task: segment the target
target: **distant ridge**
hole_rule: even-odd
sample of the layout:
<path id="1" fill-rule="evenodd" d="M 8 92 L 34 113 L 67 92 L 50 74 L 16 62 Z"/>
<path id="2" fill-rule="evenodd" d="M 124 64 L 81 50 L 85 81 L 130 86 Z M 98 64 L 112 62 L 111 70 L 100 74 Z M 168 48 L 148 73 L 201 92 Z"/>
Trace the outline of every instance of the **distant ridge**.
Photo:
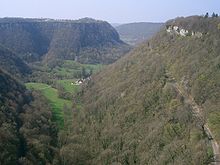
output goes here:
<path id="1" fill-rule="evenodd" d="M 43 18 L 30 18 L 14 17 L 2 17 L 4 18 L 0 18 L 0 23 L 5 23 L 22 22 L 64 22 L 81 23 L 92 23 L 105 22 L 107 21 L 98 20 L 91 18 L 87 17 L 78 19 L 77 20 L 69 19 L 59 19 Z"/>
<path id="2" fill-rule="evenodd" d="M 165 23 L 160 23 L 142 22 L 135 22 L 137 23 L 133 23 L 123 24 L 115 27 L 119 34 L 122 40 L 127 43 L 131 45 L 136 45 L 152 37 L 155 33 L 159 31 L 164 24 Z"/>
<path id="3" fill-rule="evenodd" d="M 0 18 L 0 44 L 1 44 L 13 51 L 21 58 L 28 62 L 43 60 L 46 62 L 49 62 L 58 59 L 77 60 L 82 63 L 89 63 L 93 64 L 102 63 L 106 64 L 111 63 L 115 61 L 123 55 L 130 50 L 130 47 L 122 41 L 120 40 L 119 35 L 115 29 L 108 23 L 104 21 L 97 20 L 90 18 L 84 18 L 77 20 L 59 20 L 51 19 L 13 18 Z"/>

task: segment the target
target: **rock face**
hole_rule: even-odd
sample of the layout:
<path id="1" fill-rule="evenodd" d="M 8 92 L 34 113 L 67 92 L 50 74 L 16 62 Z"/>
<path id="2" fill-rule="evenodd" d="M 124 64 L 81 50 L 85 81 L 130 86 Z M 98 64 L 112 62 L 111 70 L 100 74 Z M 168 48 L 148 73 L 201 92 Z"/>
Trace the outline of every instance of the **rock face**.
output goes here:
<path id="1" fill-rule="evenodd" d="M 80 62 L 85 63 L 110 63 L 116 60 L 128 51 L 129 51 L 129 46 L 124 43 L 120 40 L 119 36 L 115 29 L 109 24 L 103 21 L 98 21 L 91 19 L 87 18 L 75 21 L 69 20 L 35 19 L 9 18 L 0 19 L 0 44 L 1 44 L 19 54 L 20 57 L 29 62 L 40 60 L 48 61 L 52 60 L 56 58 L 63 59 L 68 59 L 72 60 L 76 59 Z"/>
<path id="2" fill-rule="evenodd" d="M 208 29 L 207 28 L 209 27 L 205 26 L 205 23 L 203 19 L 202 21 L 202 17 L 196 16 L 190 16 L 192 17 L 184 18 L 180 18 L 173 20 L 168 21 L 166 25 L 166 31 L 171 34 L 175 34 L 179 35 L 183 37 L 190 36 L 200 38 L 203 36 L 204 33 L 205 35 Z M 192 24 L 192 22 L 195 22 L 195 24 Z M 184 20 L 184 21 L 181 20 L 185 19 Z"/>
<path id="3" fill-rule="evenodd" d="M 184 37 L 188 35 L 189 35 L 189 31 L 182 28 L 180 28 L 177 26 L 169 26 L 168 24 L 167 28 L 167 32 L 172 34 L 176 34 Z M 192 35 L 194 35 L 194 32 L 192 32 Z"/>

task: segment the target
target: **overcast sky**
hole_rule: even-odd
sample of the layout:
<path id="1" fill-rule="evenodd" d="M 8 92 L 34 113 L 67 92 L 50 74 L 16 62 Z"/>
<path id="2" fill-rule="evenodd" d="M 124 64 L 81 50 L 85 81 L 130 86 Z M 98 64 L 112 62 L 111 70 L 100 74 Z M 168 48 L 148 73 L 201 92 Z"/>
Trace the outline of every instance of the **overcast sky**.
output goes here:
<path id="1" fill-rule="evenodd" d="M 77 19 L 85 17 L 89 17 L 108 21 L 112 23 L 119 23 L 138 22 L 142 21 L 147 22 L 164 22 L 170 19 L 174 18 L 178 16 L 201 15 L 207 12 L 211 13 L 215 12 L 220 14 L 220 0 L 0 0 L 0 17 L 13 17 L 44 18 L 73 19 Z"/>

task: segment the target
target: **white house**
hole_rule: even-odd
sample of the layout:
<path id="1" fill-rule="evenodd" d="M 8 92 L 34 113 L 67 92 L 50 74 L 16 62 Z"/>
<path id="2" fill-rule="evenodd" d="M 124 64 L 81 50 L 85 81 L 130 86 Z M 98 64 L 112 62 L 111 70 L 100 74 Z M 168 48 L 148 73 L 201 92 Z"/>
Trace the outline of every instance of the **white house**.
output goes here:
<path id="1" fill-rule="evenodd" d="M 75 84 L 76 85 L 81 85 L 83 83 L 83 79 L 80 79 L 76 81 Z"/>

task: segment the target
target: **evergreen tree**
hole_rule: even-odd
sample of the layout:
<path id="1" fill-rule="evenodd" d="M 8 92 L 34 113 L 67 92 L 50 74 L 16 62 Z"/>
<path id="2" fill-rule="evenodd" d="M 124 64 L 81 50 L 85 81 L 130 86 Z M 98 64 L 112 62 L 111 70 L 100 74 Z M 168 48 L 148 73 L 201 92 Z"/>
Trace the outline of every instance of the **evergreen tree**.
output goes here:
<path id="1" fill-rule="evenodd" d="M 216 15 L 213 11 L 212 18 L 216 17 Z"/>

